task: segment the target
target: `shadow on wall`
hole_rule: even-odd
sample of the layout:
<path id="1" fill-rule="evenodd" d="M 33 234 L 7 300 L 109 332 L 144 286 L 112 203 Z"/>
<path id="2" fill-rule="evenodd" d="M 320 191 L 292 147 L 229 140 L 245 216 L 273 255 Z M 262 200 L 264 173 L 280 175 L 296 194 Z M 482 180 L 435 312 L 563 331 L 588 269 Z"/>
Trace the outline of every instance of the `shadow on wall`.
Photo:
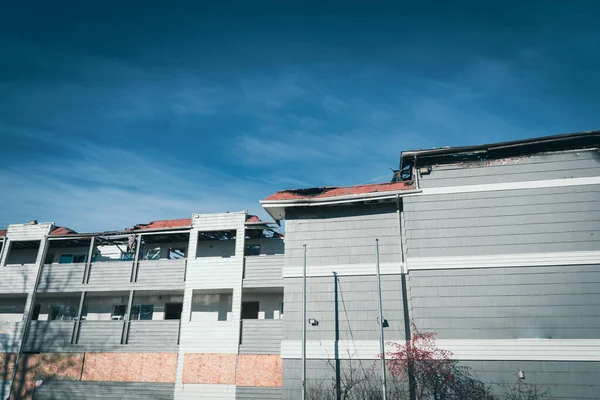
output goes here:
<path id="1" fill-rule="evenodd" d="M 4 337 L 8 340 L 0 340 L 0 400 L 9 399 L 10 383 L 14 375 L 14 382 L 10 396 L 10 400 L 28 400 L 33 399 L 37 381 L 45 382 L 56 379 L 65 380 L 81 380 L 83 354 L 52 353 L 48 354 L 29 354 L 24 352 L 19 359 L 17 368 L 15 365 L 25 323 L 23 316 L 19 321 L 0 321 L 0 338 Z M 25 339 L 29 341 L 37 342 L 41 337 L 45 340 L 56 340 L 55 335 L 60 335 L 60 332 L 53 333 L 50 324 L 44 324 L 36 329 L 29 332 Z M 22 293 L 27 293 L 27 289 L 29 277 L 23 272 L 23 284 Z M 23 302 L 23 315 L 27 312 Z M 68 393 L 63 391 L 65 395 L 69 398 Z M 19 268 L 9 266 L 5 268 Z M 50 280 L 50 275 L 45 278 Z"/>

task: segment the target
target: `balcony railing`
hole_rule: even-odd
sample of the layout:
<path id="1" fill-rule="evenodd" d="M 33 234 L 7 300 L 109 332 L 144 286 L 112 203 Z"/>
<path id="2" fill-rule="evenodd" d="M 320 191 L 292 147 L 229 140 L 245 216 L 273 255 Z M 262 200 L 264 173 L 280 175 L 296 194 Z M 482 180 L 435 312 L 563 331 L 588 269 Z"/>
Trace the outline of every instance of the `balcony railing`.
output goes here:
<path id="1" fill-rule="evenodd" d="M 133 261 L 104 261 L 102 262 L 95 262 L 91 264 L 89 274 L 89 280 L 88 284 L 92 286 L 99 286 L 107 288 L 113 288 L 116 286 L 123 286 L 129 285 L 131 278 Z"/>
<path id="2" fill-rule="evenodd" d="M 159 283 L 162 285 L 180 285 L 184 283 L 186 265 L 187 259 L 178 259 L 172 260 L 165 259 L 161 260 L 143 260 L 139 261 L 137 276 L 137 284 L 154 284 Z"/>
<path id="3" fill-rule="evenodd" d="M 43 267 L 38 290 L 41 292 L 50 291 L 76 291 L 82 284 L 86 263 L 74 263 L 72 264 L 45 264 Z"/>
<path id="4" fill-rule="evenodd" d="M 87 351 L 116 351 L 120 349 L 124 323 L 124 321 L 81 321 L 77 346 Z"/>
<path id="5" fill-rule="evenodd" d="M 148 351 L 176 351 L 178 345 L 180 324 L 180 320 L 159 320 L 155 321 L 131 321 L 129 327 L 129 332 L 127 346 L 128 350 L 138 349 Z"/>
<path id="6" fill-rule="evenodd" d="M 49 351 L 65 351 L 72 347 L 71 343 L 75 322 L 73 321 L 30 321 L 26 342 L 24 347 L 26 351 L 42 352 Z"/>
<path id="7" fill-rule="evenodd" d="M 261 255 L 257 256 L 245 256 L 244 277 L 243 286 L 244 288 L 267 287 L 282 287 L 283 285 L 282 270 L 283 272 L 284 256 L 282 255 Z"/>
<path id="8" fill-rule="evenodd" d="M 279 354 L 283 337 L 283 320 L 266 319 L 262 320 L 256 319 L 254 320 L 243 320 L 241 327 L 241 334 L 240 353 L 249 354 Z"/>
<path id="9" fill-rule="evenodd" d="M 23 322 L 0 322 L 0 352 L 10 353 L 18 351 L 19 343 L 20 345 L 21 334 L 23 326 Z"/>

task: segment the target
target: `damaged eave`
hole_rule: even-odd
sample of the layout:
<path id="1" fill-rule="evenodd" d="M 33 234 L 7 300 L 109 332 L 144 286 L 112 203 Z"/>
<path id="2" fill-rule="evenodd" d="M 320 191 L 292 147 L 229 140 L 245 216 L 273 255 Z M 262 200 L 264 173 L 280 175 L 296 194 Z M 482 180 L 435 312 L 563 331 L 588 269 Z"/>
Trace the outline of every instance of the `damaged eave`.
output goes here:
<path id="1" fill-rule="evenodd" d="M 284 200 L 260 200 L 261 206 L 276 220 L 281 220 L 285 219 L 285 209 L 291 207 L 323 206 L 341 204 L 347 204 L 367 201 L 388 200 L 409 195 L 417 194 L 423 191 L 419 189 L 414 189 L 410 190 L 400 190 L 349 195 L 345 196 L 294 199 Z"/>

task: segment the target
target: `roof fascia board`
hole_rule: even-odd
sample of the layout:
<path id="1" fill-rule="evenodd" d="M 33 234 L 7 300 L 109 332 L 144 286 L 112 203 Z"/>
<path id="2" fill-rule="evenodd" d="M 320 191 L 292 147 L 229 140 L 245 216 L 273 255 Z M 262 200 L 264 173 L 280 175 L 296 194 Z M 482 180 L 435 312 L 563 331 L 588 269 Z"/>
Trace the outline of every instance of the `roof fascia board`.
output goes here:
<path id="1" fill-rule="evenodd" d="M 403 196 L 423 192 L 419 189 L 413 190 L 401 190 L 391 191 L 383 193 L 381 192 L 358 195 L 354 195 L 340 196 L 333 198 L 298 199 L 273 201 L 260 200 L 260 202 L 265 208 L 270 207 L 284 207 L 307 206 L 314 206 L 340 204 L 359 202 L 366 200 L 379 200 L 395 198 L 398 196 L 403 197 Z"/>

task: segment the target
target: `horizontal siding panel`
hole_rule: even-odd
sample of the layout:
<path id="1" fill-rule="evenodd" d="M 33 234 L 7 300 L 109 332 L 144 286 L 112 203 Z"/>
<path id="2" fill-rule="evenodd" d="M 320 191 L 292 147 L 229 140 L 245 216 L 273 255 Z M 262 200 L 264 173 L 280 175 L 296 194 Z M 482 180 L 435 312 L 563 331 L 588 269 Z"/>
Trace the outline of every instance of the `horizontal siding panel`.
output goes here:
<path id="1" fill-rule="evenodd" d="M 21 337 L 23 326 L 23 322 L 0 322 L 0 353 L 17 352 L 21 341 Z"/>
<path id="2" fill-rule="evenodd" d="M 243 288 L 264 287 L 279 287 L 283 286 L 283 278 L 282 278 L 284 259 L 284 255 L 271 255 L 267 256 L 249 256 L 245 257 Z"/>
<path id="3" fill-rule="evenodd" d="M 163 321 L 131 321 L 129 331 L 129 336 L 127 346 L 129 352 L 136 348 L 142 351 L 176 351 L 178 347 L 179 330 L 180 320 L 165 320 Z"/>
<path id="4" fill-rule="evenodd" d="M 187 276 L 186 281 L 188 286 L 198 289 L 231 288 L 237 287 L 241 284 L 243 271 L 243 257 L 237 256 L 229 258 L 211 257 L 188 259 Z"/>
<path id="5" fill-rule="evenodd" d="M 297 211 L 291 209 L 286 222 L 286 245 L 284 271 L 284 276 L 289 276 L 295 274 L 288 271 L 302 266 L 304 261 L 304 250 L 303 245 L 307 244 L 306 256 L 308 265 L 319 265 L 317 266 L 363 264 L 375 262 L 375 238 L 379 239 L 380 262 L 385 263 L 400 263 L 398 215 L 395 204 L 381 204 L 379 205 L 357 207 L 353 206 L 324 208 Z"/>
<path id="6" fill-rule="evenodd" d="M 600 250 L 600 185 L 591 185 L 586 187 L 525 189 L 521 190 L 452 194 L 428 196 L 416 196 L 404 199 L 404 210 L 408 257 L 432 257 L 519 253 L 538 253 Z"/>
<path id="7" fill-rule="evenodd" d="M 6 237 L 11 240 L 21 241 L 26 240 L 40 240 L 44 239 L 45 235 L 49 234 L 50 230 L 53 225 L 50 223 L 39 223 L 35 225 L 25 224 L 17 224 L 9 225 L 7 231 Z"/>
<path id="8" fill-rule="evenodd" d="M 481 166 L 473 165 L 468 167 L 450 166 L 434 167 L 431 174 L 420 176 L 419 181 L 421 188 L 455 186 L 505 182 L 509 181 L 516 182 L 578 177 L 599 176 L 600 164 L 598 160 L 597 149 L 577 152 L 567 152 L 551 154 L 541 154 L 520 158 L 515 158 L 487 163 Z"/>
<path id="9" fill-rule="evenodd" d="M 438 333 L 440 339 L 525 338 L 547 338 L 578 339 L 597 338 L 600 331 L 600 313 L 596 305 L 600 304 L 600 269 L 597 265 L 573 266 L 533 267 L 455 270 L 433 271 L 410 271 L 412 318 L 419 329 Z"/>
<path id="10" fill-rule="evenodd" d="M 83 286 L 83 277 L 86 263 L 77 263 L 75 264 L 45 264 L 43 267 L 38 291 L 43 292 L 72 292 L 81 291 Z"/>
<path id="11" fill-rule="evenodd" d="M 278 387 L 242 387 L 238 386 L 236 389 L 236 400 L 282 400 L 282 388 Z"/>
<path id="12" fill-rule="evenodd" d="M 182 390 L 177 390 L 175 393 L 175 400 L 195 400 L 200 399 L 223 400 L 234 400 L 236 395 L 236 389 L 235 385 L 217 384 L 184 384 Z"/>
<path id="13" fill-rule="evenodd" d="M 90 286 L 100 286 L 110 288 L 115 285 L 120 286 L 129 286 L 131 279 L 132 265 L 132 261 L 116 261 L 114 262 L 95 262 L 91 264 L 89 283 Z"/>
<path id="14" fill-rule="evenodd" d="M 178 260 L 143 260 L 139 261 L 137 279 L 137 283 L 146 284 L 162 285 L 167 284 L 183 284 L 186 262 L 185 258 Z"/>
<path id="15" fill-rule="evenodd" d="M 71 341 L 74 328 L 74 321 L 31 321 L 29 327 L 27 338 L 24 348 L 25 351 L 37 351 L 41 352 L 50 351 L 59 351 L 63 349 L 71 348 Z"/>
<path id="16" fill-rule="evenodd" d="M 239 350 L 241 354 L 279 354 L 280 350 L 281 342 L 283 338 L 283 320 L 242 320 L 242 332 L 240 348 Z"/>
<path id="17" fill-rule="evenodd" d="M 82 321 L 80 327 L 79 340 L 77 346 L 78 349 L 88 351 L 126 351 L 121 344 L 121 338 L 123 330 L 124 321 Z"/>
<path id="18" fill-rule="evenodd" d="M 34 400 L 53 400 L 76 399 L 94 399 L 117 400 L 126 399 L 137 400 L 141 399 L 156 400 L 173 400 L 174 396 L 174 384 L 166 383 L 146 383 L 106 382 L 98 382 L 49 380 L 44 382 L 40 387 L 35 390 Z"/>
<path id="19" fill-rule="evenodd" d="M 211 353 L 237 353 L 238 350 L 239 322 L 221 321 L 199 322 L 182 322 L 181 331 L 180 347 L 182 352 Z"/>
<path id="20" fill-rule="evenodd" d="M 5 266 L 0 268 L 1 279 L 0 280 L 0 291 L 3 293 L 28 293 L 32 291 L 36 276 L 37 268 L 35 265 L 27 265 L 23 266 Z"/>

